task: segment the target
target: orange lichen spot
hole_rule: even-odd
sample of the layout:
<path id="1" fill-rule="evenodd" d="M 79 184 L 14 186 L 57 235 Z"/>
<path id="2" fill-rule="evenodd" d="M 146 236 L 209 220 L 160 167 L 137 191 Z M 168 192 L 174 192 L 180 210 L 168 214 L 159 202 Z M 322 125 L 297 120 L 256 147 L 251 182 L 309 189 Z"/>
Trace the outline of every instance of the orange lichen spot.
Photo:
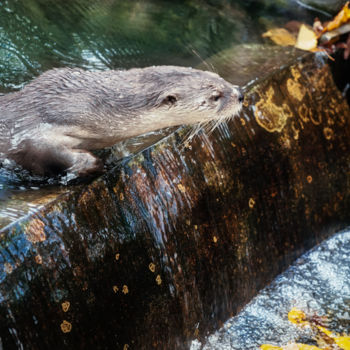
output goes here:
<path id="1" fill-rule="evenodd" d="M 331 140 L 333 138 L 334 134 L 334 133 L 332 129 L 328 127 L 325 127 L 323 130 L 324 137 L 328 140 Z"/>
<path id="2" fill-rule="evenodd" d="M 62 308 L 63 311 L 66 312 L 68 311 L 70 307 L 70 302 L 68 301 L 66 301 L 61 304 Z"/>
<path id="3" fill-rule="evenodd" d="M 85 291 L 88 289 L 88 282 L 86 281 L 84 281 L 82 286 L 82 290 Z"/>
<path id="4" fill-rule="evenodd" d="M 120 253 L 116 253 L 115 256 L 115 260 L 117 260 L 118 261 L 120 257 Z"/>
<path id="5" fill-rule="evenodd" d="M 112 288 L 115 294 L 116 293 L 117 293 L 119 289 L 115 284 Z"/>
<path id="6" fill-rule="evenodd" d="M 74 276 L 79 278 L 83 276 L 83 273 L 81 268 L 79 267 L 81 266 L 77 266 L 73 268 L 73 274 Z"/>
<path id="7" fill-rule="evenodd" d="M 42 242 L 46 240 L 46 235 L 44 231 L 45 223 L 39 219 L 32 219 L 26 229 L 25 233 L 27 240 L 31 242 L 31 243 L 35 243 Z"/>
<path id="8" fill-rule="evenodd" d="M 240 118 L 241 125 L 244 126 L 246 125 L 246 122 L 244 118 Z"/>
<path id="9" fill-rule="evenodd" d="M 119 197 L 120 201 L 124 201 L 125 198 L 123 193 L 120 193 Z"/>
<path id="10" fill-rule="evenodd" d="M 163 284 L 162 283 L 162 280 L 160 275 L 157 275 L 156 279 L 156 283 L 159 285 Z"/>
<path id="11" fill-rule="evenodd" d="M 218 238 L 215 236 L 213 236 L 213 242 L 216 243 L 218 242 Z"/>
<path id="12" fill-rule="evenodd" d="M 150 263 L 148 267 L 149 267 L 149 269 L 153 274 L 155 271 L 156 267 L 154 263 Z"/>
<path id="13" fill-rule="evenodd" d="M 127 285 L 123 285 L 122 292 L 122 293 L 126 295 L 127 294 L 129 293 L 129 290 Z"/>
<path id="14" fill-rule="evenodd" d="M 307 178 L 306 177 L 308 183 L 312 183 L 313 179 L 311 175 L 308 175 Z"/>
<path id="15" fill-rule="evenodd" d="M 65 320 L 61 323 L 60 327 L 63 333 L 67 333 L 71 332 L 72 328 L 72 324 L 69 322 Z"/>
<path id="16" fill-rule="evenodd" d="M 186 188 L 181 184 L 178 184 L 177 186 L 180 191 L 180 192 L 185 193 L 186 192 Z"/>
<path id="17" fill-rule="evenodd" d="M 35 256 L 35 262 L 38 264 L 42 264 L 42 260 L 43 262 L 42 257 L 42 256 L 38 254 L 38 255 Z"/>
<path id="18" fill-rule="evenodd" d="M 13 272 L 13 268 L 11 264 L 9 263 L 4 263 L 4 272 L 8 274 L 11 274 Z"/>
<path id="19" fill-rule="evenodd" d="M 249 199 L 249 203 L 248 203 L 250 208 L 252 208 L 250 209 L 254 208 L 255 204 L 255 200 L 252 198 Z"/>

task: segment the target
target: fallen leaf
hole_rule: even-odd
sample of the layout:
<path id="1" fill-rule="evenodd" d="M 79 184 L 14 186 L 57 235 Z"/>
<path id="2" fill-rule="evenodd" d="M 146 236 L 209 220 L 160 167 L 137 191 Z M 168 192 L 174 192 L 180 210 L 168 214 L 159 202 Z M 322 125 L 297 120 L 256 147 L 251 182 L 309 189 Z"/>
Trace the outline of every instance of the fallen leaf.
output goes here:
<path id="1" fill-rule="evenodd" d="M 301 25 L 298 36 L 295 46 L 297 48 L 308 51 L 313 51 L 317 49 L 317 37 L 315 33 L 312 29 L 310 29 L 305 25 Z"/>
<path id="2" fill-rule="evenodd" d="M 343 24 L 348 22 L 350 20 L 350 16 L 349 1 L 348 1 L 334 19 L 333 21 L 329 22 L 322 32 L 323 33 L 334 30 L 335 29 L 339 27 Z"/>
<path id="3" fill-rule="evenodd" d="M 264 38 L 267 37 L 271 39 L 272 41 L 278 45 L 283 46 L 294 46 L 296 42 L 296 40 L 294 36 L 287 30 L 283 28 L 273 28 L 266 32 L 262 35 Z"/>

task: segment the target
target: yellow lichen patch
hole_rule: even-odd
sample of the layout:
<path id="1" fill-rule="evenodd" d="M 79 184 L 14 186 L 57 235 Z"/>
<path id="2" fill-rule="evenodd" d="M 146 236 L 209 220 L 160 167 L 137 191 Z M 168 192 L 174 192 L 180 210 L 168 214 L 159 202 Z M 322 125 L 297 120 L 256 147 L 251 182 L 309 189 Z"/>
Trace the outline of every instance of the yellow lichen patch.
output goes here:
<path id="1" fill-rule="evenodd" d="M 333 138 L 334 134 L 334 133 L 332 129 L 328 127 L 325 127 L 323 130 L 324 136 L 327 140 L 331 140 Z"/>
<path id="2" fill-rule="evenodd" d="M 256 103 L 255 108 L 254 115 L 257 122 L 264 129 L 269 132 L 280 132 L 285 126 L 288 118 L 292 117 L 292 113 L 290 107 L 286 104 L 282 104 L 282 106 L 279 106 L 272 102 L 274 97 L 274 91 L 273 87 L 269 87 L 267 91 L 260 96 L 260 100 Z"/>
<path id="3" fill-rule="evenodd" d="M 148 267 L 149 267 L 149 269 L 153 274 L 155 271 L 156 267 L 154 263 L 150 263 Z"/>
<path id="4" fill-rule="evenodd" d="M 35 262 L 38 264 L 42 264 L 42 256 L 38 254 L 38 255 L 35 256 Z"/>
<path id="5" fill-rule="evenodd" d="M 309 108 L 306 104 L 300 104 L 302 105 L 298 106 L 298 114 L 301 120 L 305 123 L 310 121 L 309 114 L 310 116 L 311 112 Z"/>
<path id="6" fill-rule="evenodd" d="M 129 293 L 129 290 L 127 285 L 123 285 L 122 292 L 122 293 L 126 295 L 127 294 Z"/>
<path id="7" fill-rule="evenodd" d="M 254 208 L 255 204 L 255 200 L 252 198 L 250 198 L 248 204 L 251 209 Z"/>
<path id="8" fill-rule="evenodd" d="M 293 77 L 295 80 L 299 80 L 301 78 L 301 74 L 299 68 L 298 70 L 297 66 L 292 66 L 291 69 L 291 73 Z"/>
<path id="9" fill-rule="evenodd" d="M 215 236 L 213 236 L 213 242 L 216 243 L 218 242 L 218 238 Z"/>
<path id="10" fill-rule="evenodd" d="M 115 284 L 112 288 L 115 294 L 116 293 L 117 293 L 119 289 Z"/>
<path id="11" fill-rule="evenodd" d="M 70 302 L 68 301 L 66 301 L 61 304 L 62 308 L 63 311 L 66 312 L 68 311 L 70 307 Z"/>
<path id="12" fill-rule="evenodd" d="M 9 263 L 4 263 L 4 272 L 8 274 L 11 274 L 13 272 L 13 268 L 11 264 Z"/>
<path id="13" fill-rule="evenodd" d="M 312 183 L 313 179 L 311 175 L 308 175 L 307 177 L 307 181 L 308 183 Z"/>
<path id="14" fill-rule="evenodd" d="M 300 130 L 295 126 L 294 121 L 291 125 L 291 127 L 293 131 L 293 137 L 296 141 L 297 139 L 298 141 L 299 137 Z"/>
<path id="15" fill-rule="evenodd" d="M 180 191 L 180 192 L 185 193 L 186 193 L 186 189 L 182 184 L 178 184 L 177 186 Z"/>
<path id="16" fill-rule="evenodd" d="M 120 253 L 116 253 L 115 256 L 115 260 L 117 260 L 118 261 L 120 257 Z"/>
<path id="17" fill-rule="evenodd" d="M 198 228 L 198 226 L 196 225 L 194 225 L 194 229 L 197 230 Z"/>
<path id="18" fill-rule="evenodd" d="M 157 275 L 156 279 L 156 283 L 159 285 L 163 284 L 162 283 L 162 280 L 160 275 Z"/>
<path id="19" fill-rule="evenodd" d="M 33 219 L 29 224 L 26 229 L 25 233 L 27 240 L 31 242 L 31 243 L 35 243 L 42 242 L 46 240 L 46 236 L 44 230 L 45 225 L 44 222 L 39 219 Z"/>
<path id="20" fill-rule="evenodd" d="M 71 332 L 72 328 L 72 324 L 69 322 L 65 320 L 64 320 L 61 324 L 60 326 L 63 333 L 67 333 Z"/>
<path id="21" fill-rule="evenodd" d="M 301 84 L 294 80 L 290 78 L 291 79 L 287 79 L 287 84 L 286 82 L 288 92 L 290 95 L 300 102 L 304 98 L 306 90 Z"/>

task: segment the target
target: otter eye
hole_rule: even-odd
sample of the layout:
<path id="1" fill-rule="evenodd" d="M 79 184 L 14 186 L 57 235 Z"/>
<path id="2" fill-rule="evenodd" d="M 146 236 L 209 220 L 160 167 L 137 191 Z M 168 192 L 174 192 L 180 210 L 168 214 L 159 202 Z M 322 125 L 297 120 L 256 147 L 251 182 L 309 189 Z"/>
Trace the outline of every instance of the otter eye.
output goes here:
<path id="1" fill-rule="evenodd" d="M 174 104 L 177 100 L 176 96 L 172 95 L 170 95 L 166 96 L 163 100 L 163 103 L 166 104 Z"/>
<path id="2" fill-rule="evenodd" d="M 210 98 L 211 100 L 217 102 L 222 96 L 223 98 L 223 93 L 221 92 L 217 92 L 213 94 Z"/>

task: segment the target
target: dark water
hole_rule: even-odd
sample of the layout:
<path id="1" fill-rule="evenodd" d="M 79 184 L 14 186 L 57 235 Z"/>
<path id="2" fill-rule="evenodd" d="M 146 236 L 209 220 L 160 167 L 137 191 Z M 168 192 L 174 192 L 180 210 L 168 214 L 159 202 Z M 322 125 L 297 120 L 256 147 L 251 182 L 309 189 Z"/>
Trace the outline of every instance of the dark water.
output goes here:
<path id="1" fill-rule="evenodd" d="M 197 66 L 201 61 L 194 52 L 204 59 L 235 45 L 245 43 L 262 43 L 261 33 L 273 25 L 284 23 L 290 19 L 302 20 L 310 23 L 315 14 L 307 11 L 292 1 L 243 1 L 188 1 L 184 2 L 166 1 L 129 1 L 107 0 L 99 1 L 83 0 L 67 1 L 45 0 L 6 0 L 0 2 L 0 89 L 4 91 L 18 88 L 40 73 L 53 67 L 76 66 L 91 69 L 127 68 L 163 64 L 172 64 L 190 66 Z"/>
<path id="2" fill-rule="evenodd" d="M 171 64 L 197 67 L 200 63 L 203 68 L 215 70 L 232 82 L 245 83 L 259 74 L 260 60 L 257 66 L 258 70 L 247 72 L 247 63 L 252 62 L 268 41 L 261 38 L 261 33 L 272 27 L 282 25 L 293 18 L 310 24 L 317 13 L 311 12 L 293 1 L 220 1 L 216 0 L 179 2 L 171 1 L 131 1 L 109 0 L 98 1 L 86 0 L 0 0 L 0 94 L 18 89 L 26 83 L 48 69 L 55 67 L 80 67 L 91 70 L 123 69 L 153 65 Z M 24 189 L 29 187 L 16 178 L 9 177 L 6 171 L 0 169 L 0 227 L 12 221 L 26 212 L 27 206 Z M 20 191 L 23 210 L 15 214 L 18 203 L 16 198 L 12 216 L 8 215 L 7 208 L 14 194 L 13 189 Z M 145 147 L 137 141 L 126 150 L 121 144 L 119 155 L 127 155 Z M 231 67 L 232 49 L 234 57 L 239 57 L 238 65 Z M 216 57 L 209 65 L 204 62 L 211 57 Z M 34 187 L 46 185 L 46 180 L 41 184 L 34 184 Z M 244 71 L 244 80 L 239 77 Z M 163 136 L 156 135 L 155 141 Z M 239 65 L 245 63 L 244 69 Z"/>

